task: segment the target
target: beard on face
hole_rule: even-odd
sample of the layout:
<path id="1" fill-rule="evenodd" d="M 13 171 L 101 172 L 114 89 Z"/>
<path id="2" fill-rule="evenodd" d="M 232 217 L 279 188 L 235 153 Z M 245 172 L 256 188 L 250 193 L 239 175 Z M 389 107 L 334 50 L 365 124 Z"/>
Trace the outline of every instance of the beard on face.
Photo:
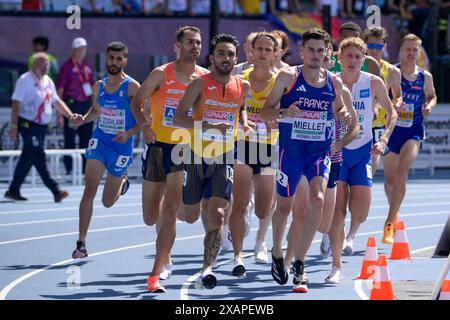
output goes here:
<path id="1" fill-rule="evenodd" d="M 116 75 L 121 72 L 123 68 L 120 68 L 114 65 L 108 65 L 107 68 L 108 73 L 112 75 Z"/>
<path id="2" fill-rule="evenodd" d="M 214 65 L 215 69 L 222 75 L 228 75 L 232 72 L 233 68 L 234 67 L 230 64 L 232 63 L 216 63 L 215 61 Z"/>

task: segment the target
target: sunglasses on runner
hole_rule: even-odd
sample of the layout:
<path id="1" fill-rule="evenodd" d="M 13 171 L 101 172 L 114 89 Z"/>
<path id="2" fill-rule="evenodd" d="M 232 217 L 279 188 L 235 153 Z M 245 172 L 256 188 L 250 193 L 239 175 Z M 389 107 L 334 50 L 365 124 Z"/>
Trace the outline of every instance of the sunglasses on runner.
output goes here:
<path id="1" fill-rule="evenodd" d="M 368 43 L 367 46 L 368 49 L 371 50 L 382 50 L 384 48 L 385 44 L 372 43 Z"/>

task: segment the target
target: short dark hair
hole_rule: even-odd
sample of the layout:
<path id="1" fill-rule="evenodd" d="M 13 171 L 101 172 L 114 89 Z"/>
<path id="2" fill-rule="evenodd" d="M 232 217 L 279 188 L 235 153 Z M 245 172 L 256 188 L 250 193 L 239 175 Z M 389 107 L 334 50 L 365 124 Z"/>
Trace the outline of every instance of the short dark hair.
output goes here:
<path id="1" fill-rule="evenodd" d="M 379 38 L 383 40 L 385 43 L 388 36 L 388 34 L 385 28 L 376 26 L 375 26 L 365 29 L 361 36 L 362 40 L 363 39 L 366 43 L 369 37 Z"/>
<path id="2" fill-rule="evenodd" d="M 215 36 L 211 39 L 210 46 L 210 54 L 213 54 L 216 47 L 218 43 L 231 43 L 236 49 L 236 53 L 238 53 L 239 47 L 239 43 L 236 37 L 230 34 L 219 34 Z"/>
<path id="3" fill-rule="evenodd" d="M 326 48 L 331 41 L 331 37 L 330 36 L 325 30 L 316 28 L 313 28 L 303 33 L 302 38 L 303 38 L 302 47 L 309 40 L 323 40 L 325 44 Z"/>
<path id="4" fill-rule="evenodd" d="M 35 45 L 39 44 L 43 46 L 44 47 L 44 51 L 47 51 L 48 49 L 49 43 L 49 39 L 47 37 L 43 36 L 36 36 L 32 41 L 33 45 Z"/>
<path id="5" fill-rule="evenodd" d="M 252 42 L 252 46 L 254 49 L 257 39 L 265 37 L 269 39 L 269 40 L 273 42 L 274 47 L 274 51 L 276 51 L 278 48 L 278 43 L 274 36 L 270 33 L 266 32 L 259 32 L 253 37 Z"/>
<path id="6" fill-rule="evenodd" d="M 192 26 L 183 26 L 185 27 L 180 27 L 175 33 L 176 40 L 177 42 L 181 42 L 183 38 L 186 31 L 190 31 L 192 32 L 201 34 L 201 30 L 199 28 Z"/>
<path id="7" fill-rule="evenodd" d="M 351 22 L 347 22 L 341 25 L 340 29 L 340 33 L 342 33 L 342 31 L 347 30 L 351 31 L 358 32 L 359 35 L 361 32 L 361 27 L 357 24 L 355 22 L 349 21 Z"/>
<path id="8" fill-rule="evenodd" d="M 109 44 L 107 48 L 107 53 L 109 53 L 109 51 L 122 52 L 126 58 L 128 54 L 128 49 L 126 45 L 123 43 L 118 41 L 114 41 Z"/>

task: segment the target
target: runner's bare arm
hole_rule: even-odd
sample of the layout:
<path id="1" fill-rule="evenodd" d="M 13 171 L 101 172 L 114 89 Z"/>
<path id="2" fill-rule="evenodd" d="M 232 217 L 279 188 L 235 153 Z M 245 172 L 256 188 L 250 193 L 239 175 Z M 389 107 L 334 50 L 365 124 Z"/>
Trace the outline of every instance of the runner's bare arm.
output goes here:
<path id="1" fill-rule="evenodd" d="M 401 73 L 400 69 L 394 66 L 391 66 L 388 77 L 389 78 L 390 86 L 392 93 L 393 98 L 392 101 L 395 109 L 397 110 L 402 106 L 403 102 L 402 92 L 401 85 Z"/>
<path id="2" fill-rule="evenodd" d="M 365 57 L 367 61 L 367 72 L 380 77 L 381 79 L 381 71 L 380 66 L 375 58 L 367 55 Z"/>
<path id="3" fill-rule="evenodd" d="M 146 120 L 143 110 L 145 100 L 150 97 L 153 92 L 157 90 L 163 82 L 164 78 L 164 68 L 158 67 L 152 71 L 136 93 L 133 100 L 131 104 L 131 110 L 137 122 L 141 129 L 143 128 L 145 124 L 149 124 Z"/>
<path id="4" fill-rule="evenodd" d="M 100 116 L 101 111 L 101 107 L 97 104 L 98 93 L 100 86 L 101 80 L 99 80 L 94 84 L 93 89 L 93 91 L 92 106 L 83 117 L 83 124 L 86 123 L 90 122 L 96 119 Z"/>
<path id="5" fill-rule="evenodd" d="M 294 83 L 295 79 L 295 68 L 284 68 L 278 75 L 275 81 L 274 86 L 269 95 L 261 111 L 260 118 L 264 121 L 272 121 L 278 119 L 280 116 L 279 112 L 280 106 L 280 101 L 284 93 L 291 88 Z"/>
<path id="6" fill-rule="evenodd" d="M 371 82 L 371 90 L 373 94 L 375 100 L 386 112 L 386 121 L 385 130 L 379 141 L 374 145 L 373 150 L 379 150 L 374 153 L 382 154 L 394 129 L 397 118 L 397 113 L 393 107 L 392 103 L 389 98 L 386 86 L 381 78 L 377 77 L 372 77 Z M 371 105 L 375 106 L 376 102 Z M 379 145 L 382 144 L 383 146 Z"/>
<path id="7" fill-rule="evenodd" d="M 351 117 L 349 112 L 343 100 L 343 99 L 342 95 L 344 86 L 341 79 L 333 75 L 334 79 L 334 82 L 333 82 L 335 90 L 336 97 L 332 104 L 333 110 L 334 115 L 337 117 L 344 126 L 350 126 L 353 121 L 357 120 Z"/>
<path id="8" fill-rule="evenodd" d="M 336 146 L 338 150 L 341 149 L 350 143 L 358 136 L 359 132 L 359 128 L 356 111 L 353 107 L 351 94 L 348 88 L 343 87 L 342 98 L 348 112 L 349 112 L 352 119 L 351 123 L 347 130 L 346 135 L 336 142 Z"/>
<path id="9" fill-rule="evenodd" d="M 435 107 L 437 102 L 437 98 L 433 82 L 433 78 L 430 72 L 424 70 L 425 74 L 425 80 L 424 87 L 426 99 L 426 101 L 422 111 L 423 116 L 428 116 L 431 112 L 431 110 Z"/>
<path id="10" fill-rule="evenodd" d="M 192 108 L 192 114 L 196 111 L 197 106 L 196 103 L 201 97 L 203 90 L 204 84 L 204 80 L 200 77 L 193 80 L 189 85 L 186 90 L 184 95 L 179 104 L 175 113 L 173 121 L 174 125 L 188 129 L 194 128 L 194 122 L 193 118 L 189 114 L 189 108 L 193 107 Z"/>

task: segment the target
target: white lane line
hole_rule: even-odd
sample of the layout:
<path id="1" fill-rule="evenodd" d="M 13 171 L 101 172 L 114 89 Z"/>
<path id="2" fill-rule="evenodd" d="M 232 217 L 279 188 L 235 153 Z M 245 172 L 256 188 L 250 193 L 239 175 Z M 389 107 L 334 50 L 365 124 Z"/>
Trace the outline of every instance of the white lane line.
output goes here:
<path id="1" fill-rule="evenodd" d="M 78 230 L 73 232 L 61 233 L 57 234 L 53 234 L 41 236 L 26 238 L 11 240 L 0 242 L 0 245 L 19 243 L 24 242 L 36 240 L 46 239 L 73 235 L 78 235 Z M 142 224 L 131 225 L 118 227 L 102 228 L 89 230 L 89 233 L 107 232 L 111 231 L 120 230 L 130 229 L 142 227 L 151 227 L 142 223 Z M 183 223 L 183 221 L 177 221 L 177 225 L 179 223 Z M 195 224 L 199 223 L 199 221 L 198 221 L 193 224 Z"/>
<path id="2" fill-rule="evenodd" d="M 74 221 L 78 221 L 79 217 L 73 217 L 71 218 L 50 219 L 44 220 L 35 220 L 29 221 L 15 222 L 0 224 L 0 227 L 26 225 L 33 224 L 50 223 L 57 222 Z M 106 218 L 125 217 L 141 215 L 143 214 L 139 212 L 132 212 L 134 213 L 122 214 L 98 215 L 94 215 L 91 219 L 100 219 Z M 402 214 L 401 217 L 415 217 L 435 215 L 448 214 L 450 211 L 433 211 L 419 214 Z M 385 214 L 384 216 L 370 216 L 366 219 L 371 220 L 376 220 L 386 218 Z M 346 223 L 350 221 L 350 217 L 346 219 Z"/>
<path id="3" fill-rule="evenodd" d="M 0 242 L 0 245 L 6 244 L 10 244 L 23 242 L 35 240 L 46 239 L 71 235 L 78 234 L 78 232 L 69 232 L 67 233 L 51 234 L 49 235 L 39 236 L 28 238 L 11 240 L 7 241 Z M 429 212 L 420 214 L 405 214 L 401 217 L 416 217 L 434 215 L 448 214 L 448 211 L 433 211 Z M 105 232 L 113 230 L 118 230 L 115 228 L 105 228 L 101 229 L 94 229 L 88 232 Z M 372 220 L 385 219 L 386 215 L 381 216 L 376 216 L 368 217 L 368 220 Z M 346 218 L 346 222 L 350 222 L 350 218 Z M 183 221 L 177 221 L 177 223 L 183 223 Z M 126 226 L 120 228 L 127 228 Z M 112 218 L 115 215 L 111 215 Z M 94 218 L 97 216 L 93 216 L 93 220 Z M 74 219 L 78 221 L 78 218 Z M 97 217 L 102 217 L 101 215 Z M 136 214 L 139 215 L 141 214 Z M 146 225 L 141 225 L 144 226 Z"/>
<path id="4" fill-rule="evenodd" d="M 17 214 L 26 213 L 37 213 L 41 212 L 46 213 L 51 212 L 72 211 L 72 210 L 78 212 L 79 208 L 79 206 L 74 206 L 70 207 L 53 208 L 31 209 L 25 209 L 9 211 L 5 211 L 0 213 L 0 216 L 5 215 Z M 141 206 L 141 205 L 140 201 L 139 203 L 123 203 L 125 204 L 118 203 L 114 205 L 114 208 L 123 207 L 136 207 Z M 94 205 L 94 209 L 99 209 L 105 207 L 102 205 Z"/>
<path id="5" fill-rule="evenodd" d="M 77 221 L 79 220 L 79 217 L 74 217 L 72 218 L 51 219 L 45 220 L 39 220 L 20 222 L 16 222 L 10 223 L 0 224 L 0 227 L 13 226 L 27 225 L 34 224 L 51 223 L 56 222 Z M 93 214 L 92 219 L 102 219 L 111 218 L 122 217 L 139 216 L 137 215 L 142 216 L 142 213 L 129 213 L 127 214 L 121 214 L 99 215 L 94 215 Z"/>
<path id="6" fill-rule="evenodd" d="M 28 273 L 22 276 L 10 283 L 0 291 L 0 300 L 5 300 L 10 291 L 19 284 L 29 278 L 49 269 L 59 266 L 80 261 L 80 260 L 69 259 L 60 261 L 46 267 Z M 102 255 L 124 251 L 148 246 L 152 246 L 156 244 L 156 242 L 149 242 L 151 243 L 146 243 L 129 246 L 122 247 L 114 249 L 103 251 L 97 252 L 89 255 L 89 257 L 101 256 Z M 195 239 L 204 237 L 204 233 L 200 235 L 190 236 L 178 238 L 175 239 L 175 241 L 179 241 Z"/>
<path id="7" fill-rule="evenodd" d="M 42 204 L 54 205 L 53 198 L 49 199 L 48 197 L 43 196 L 39 198 L 43 198 L 46 200 L 35 200 L 31 198 L 27 201 L 24 203 L 20 203 L 24 206 Z M 70 194 L 68 199 L 67 197 L 64 201 L 64 204 L 71 203 L 79 203 L 81 199 L 81 196 L 77 197 L 70 197 L 73 194 Z M 141 199 L 143 195 L 131 195 L 126 197 L 126 199 Z M 97 203 L 97 201 L 101 203 L 101 194 L 94 199 L 94 201 L 96 201 Z"/>

